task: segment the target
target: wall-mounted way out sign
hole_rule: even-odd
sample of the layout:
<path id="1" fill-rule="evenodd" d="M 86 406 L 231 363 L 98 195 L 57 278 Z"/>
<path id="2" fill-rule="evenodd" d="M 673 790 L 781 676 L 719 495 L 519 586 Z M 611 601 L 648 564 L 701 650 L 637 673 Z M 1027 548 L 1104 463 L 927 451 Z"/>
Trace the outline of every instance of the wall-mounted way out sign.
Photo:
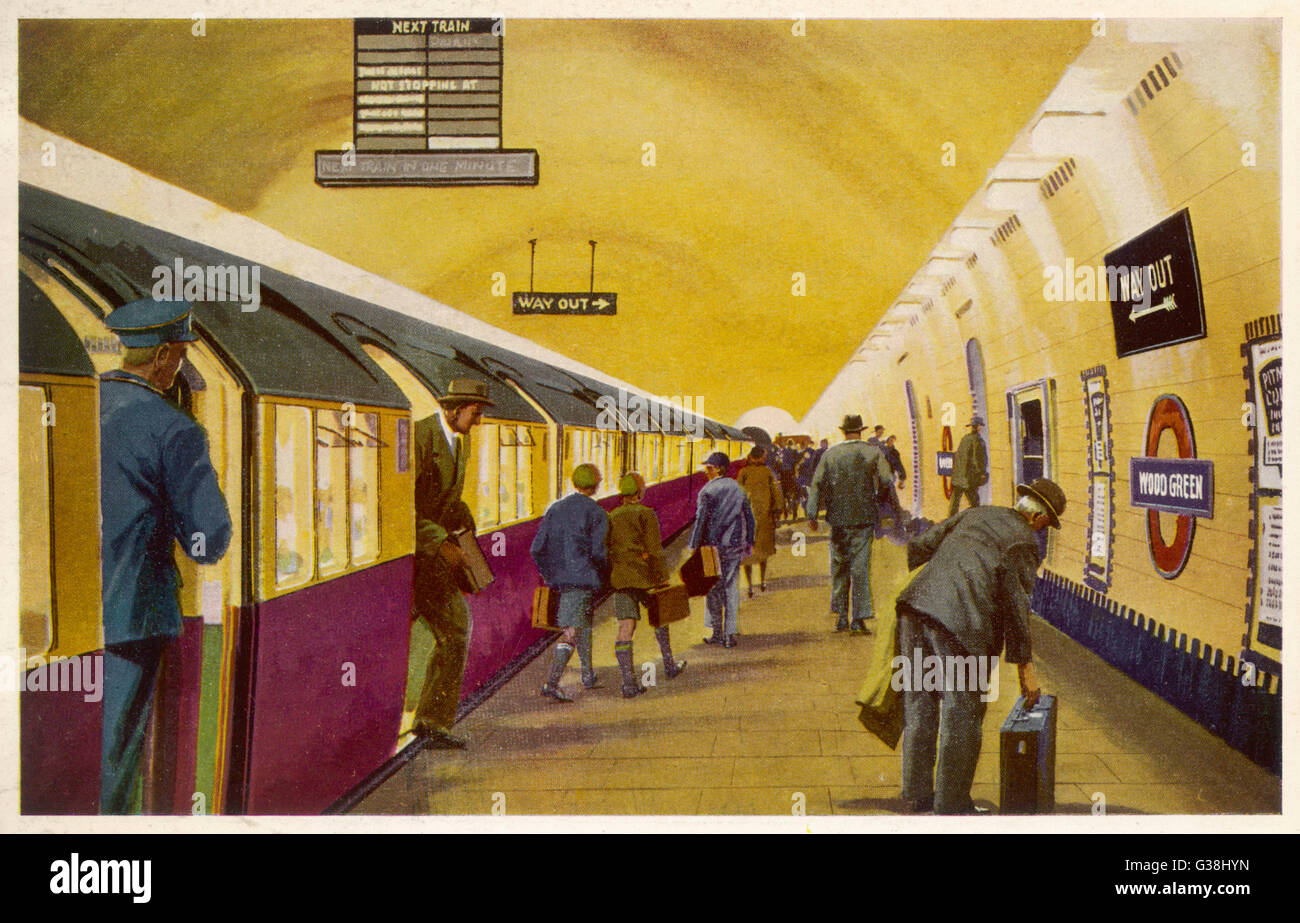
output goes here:
<path id="1" fill-rule="evenodd" d="M 517 315 L 536 314 L 559 315 L 616 315 L 617 294 L 607 292 L 513 292 L 512 297 L 512 312 Z"/>

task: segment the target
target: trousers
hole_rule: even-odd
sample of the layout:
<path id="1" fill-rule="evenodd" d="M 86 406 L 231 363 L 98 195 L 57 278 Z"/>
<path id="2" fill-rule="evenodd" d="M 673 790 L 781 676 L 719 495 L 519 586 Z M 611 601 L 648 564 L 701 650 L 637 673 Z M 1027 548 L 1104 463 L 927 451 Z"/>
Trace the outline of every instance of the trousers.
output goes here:
<path id="1" fill-rule="evenodd" d="M 979 487 L 966 487 L 953 484 L 952 489 L 952 494 L 948 516 L 955 516 L 959 508 L 961 497 L 965 495 L 971 507 L 978 507 L 980 504 L 978 493 L 979 493 Z"/>
<path id="2" fill-rule="evenodd" d="M 982 722 L 987 707 L 978 689 L 964 691 L 946 690 L 940 693 L 906 689 L 903 694 L 904 725 L 902 739 L 902 798 L 911 800 L 933 797 L 936 814 L 962 814 L 970 812 L 972 805 L 970 793 L 982 744 Z M 948 657 L 963 657 L 967 654 L 947 629 L 911 610 L 899 607 L 898 652 L 910 662 L 916 657 L 939 656 L 949 663 Z"/>
<path id="3" fill-rule="evenodd" d="M 706 595 L 706 607 L 709 617 L 709 623 L 715 634 L 719 632 L 728 636 L 737 634 L 739 597 L 738 578 L 740 563 L 744 555 L 744 548 L 719 547 L 717 550 L 719 559 L 719 579 Z"/>
<path id="4" fill-rule="evenodd" d="M 106 646 L 104 652 L 101 751 L 101 780 L 100 809 L 102 814 L 125 814 L 130 811 L 132 790 L 150 717 L 155 687 L 163 655 L 172 640 L 168 637 L 156 637 L 143 640 Z"/>
<path id="5" fill-rule="evenodd" d="M 842 617 L 850 613 L 853 620 L 873 618 L 873 611 L 869 580 L 871 549 L 875 524 L 849 526 L 830 526 L 830 568 L 832 584 L 831 611 Z"/>
<path id="6" fill-rule="evenodd" d="M 447 733 L 454 722 L 464 678 L 471 627 L 471 614 L 463 595 L 450 584 L 423 588 L 414 605 L 417 616 L 423 619 L 433 635 L 435 643 L 428 660 L 424 681 L 417 705 L 414 721 L 416 726 L 427 726 Z"/>

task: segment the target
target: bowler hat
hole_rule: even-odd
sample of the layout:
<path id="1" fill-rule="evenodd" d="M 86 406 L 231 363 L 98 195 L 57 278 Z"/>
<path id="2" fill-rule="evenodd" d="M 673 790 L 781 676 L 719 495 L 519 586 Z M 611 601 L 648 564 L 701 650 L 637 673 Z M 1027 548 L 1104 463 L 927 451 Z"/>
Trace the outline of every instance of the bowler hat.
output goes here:
<path id="1" fill-rule="evenodd" d="M 860 432 L 864 429 L 861 415 L 854 414 L 845 416 L 840 428 L 844 433 L 855 432 Z"/>
<path id="2" fill-rule="evenodd" d="M 1060 521 L 1059 517 L 1064 511 L 1066 504 L 1066 499 L 1063 491 L 1056 483 L 1049 479 L 1040 477 L 1035 479 L 1028 485 L 1017 485 L 1016 491 L 1019 496 L 1030 495 L 1042 502 L 1047 509 L 1051 526 L 1060 529 Z"/>
<path id="3" fill-rule="evenodd" d="M 976 414 L 972 416 L 968 425 L 973 426 L 985 426 L 985 421 L 982 416 Z"/>
<path id="4" fill-rule="evenodd" d="M 730 464 L 730 459 L 725 453 L 719 452 L 714 452 L 705 459 L 704 465 L 718 468 L 719 470 L 726 471 Z"/>
<path id="5" fill-rule="evenodd" d="M 444 406 L 474 403 L 482 404 L 486 406 L 494 406 L 494 403 L 488 396 L 486 383 L 473 379 L 455 379 L 450 381 L 446 392 L 439 400 L 440 405 Z"/>

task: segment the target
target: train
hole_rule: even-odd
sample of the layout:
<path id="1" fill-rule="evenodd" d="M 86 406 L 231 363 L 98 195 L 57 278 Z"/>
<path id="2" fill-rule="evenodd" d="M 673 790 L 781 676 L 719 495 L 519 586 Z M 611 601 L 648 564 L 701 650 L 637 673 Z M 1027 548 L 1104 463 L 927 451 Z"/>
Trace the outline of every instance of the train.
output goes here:
<path id="1" fill-rule="evenodd" d="M 895 430 L 909 472 L 907 505 L 921 523 L 950 515 L 952 457 L 974 415 L 981 417 L 990 475 L 980 502 L 1014 504 L 1016 485 L 1045 475 L 1061 484 L 1068 501 L 1061 529 L 1046 532 L 1035 610 L 1057 627 L 1272 771 L 1281 772 L 1282 576 L 1281 235 L 1278 25 L 1263 21 L 1223 22 L 1210 31 L 1189 22 L 1111 22 L 1080 54 L 803 420 L 803 429 L 830 436 L 844 413 L 860 413 Z"/>
<path id="2" fill-rule="evenodd" d="M 178 552 L 184 632 L 165 657 L 138 787 L 140 809 L 149 814 L 315 814 L 339 804 L 399 752 L 429 642 L 410 618 L 414 543 L 412 423 L 430 415 L 453 378 L 483 380 L 493 404 L 474 431 L 464 496 L 496 580 L 470 599 L 473 626 L 460 711 L 471 709 L 554 638 L 531 624 L 532 591 L 540 582 L 527 550 L 546 507 L 571 489 L 567 477 L 577 463 L 593 462 L 605 476 L 596 500 L 611 508 L 619 474 L 638 471 L 667 538 L 692 521 L 703 459 L 716 450 L 739 460 L 752 444 L 750 435 L 662 399 L 283 237 L 265 227 L 23 121 L 21 146 L 29 154 L 55 142 L 67 169 L 43 170 L 35 156 L 24 158 L 19 191 L 19 460 L 21 601 L 21 811 L 28 814 L 95 814 L 99 801 L 100 705 L 89 681 L 103 644 L 100 620 L 98 374 L 120 365 L 121 344 L 103 323 L 114 307 L 151 294 L 165 275 L 194 284 L 194 342 L 169 396 L 203 425 L 234 528 L 229 550 L 217 564 L 199 565 Z"/>

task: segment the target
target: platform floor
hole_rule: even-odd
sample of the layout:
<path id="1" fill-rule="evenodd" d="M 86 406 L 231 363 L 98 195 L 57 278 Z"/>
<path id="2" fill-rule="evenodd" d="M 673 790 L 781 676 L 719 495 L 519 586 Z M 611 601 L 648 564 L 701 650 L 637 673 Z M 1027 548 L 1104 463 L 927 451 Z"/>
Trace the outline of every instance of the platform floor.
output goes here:
<path id="1" fill-rule="evenodd" d="M 454 732 L 470 741 L 467 751 L 423 750 L 353 809 L 358 814 L 489 814 L 495 807 L 509 814 L 788 815 L 801 795 L 807 814 L 900 814 L 900 756 L 860 727 L 854 700 L 865 675 L 875 637 L 832 632 L 825 526 L 807 542 L 805 556 L 793 557 L 786 526 L 777 555 L 769 563 L 767 592 L 747 599 L 742 572 L 739 645 L 729 650 L 704 644 L 704 600 L 693 600 L 691 618 L 671 626 L 677 657 L 689 661 L 684 674 L 665 682 L 653 633 L 644 620 L 637 629 L 635 655 L 638 665 L 654 659 L 659 684 L 634 700 L 623 700 L 612 648 L 616 627 L 608 602 L 596 614 L 593 653 L 604 687 L 585 692 L 579 684 L 576 655 L 563 678 L 576 704 L 557 704 L 538 695 L 550 661 L 549 649 L 457 725 Z M 1090 814 L 1100 792 L 1108 814 L 1274 813 L 1281 810 L 1280 780 L 1037 617 L 1032 627 L 1040 686 L 1059 697 L 1056 812 Z M 998 795 L 998 731 L 1016 696 L 1014 669 L 1003 671 L 1001 698 L 991 703 L 985 722 L 984 743 L 972 793 L 977 803 L 996 810 Z M 904 548 L 882 539 L 873 545 L 873 592 L 877 606 L 889 604 L 906 580 Z M 681 538 L 669 548 L 669 564 L 681 553 Z"/>

